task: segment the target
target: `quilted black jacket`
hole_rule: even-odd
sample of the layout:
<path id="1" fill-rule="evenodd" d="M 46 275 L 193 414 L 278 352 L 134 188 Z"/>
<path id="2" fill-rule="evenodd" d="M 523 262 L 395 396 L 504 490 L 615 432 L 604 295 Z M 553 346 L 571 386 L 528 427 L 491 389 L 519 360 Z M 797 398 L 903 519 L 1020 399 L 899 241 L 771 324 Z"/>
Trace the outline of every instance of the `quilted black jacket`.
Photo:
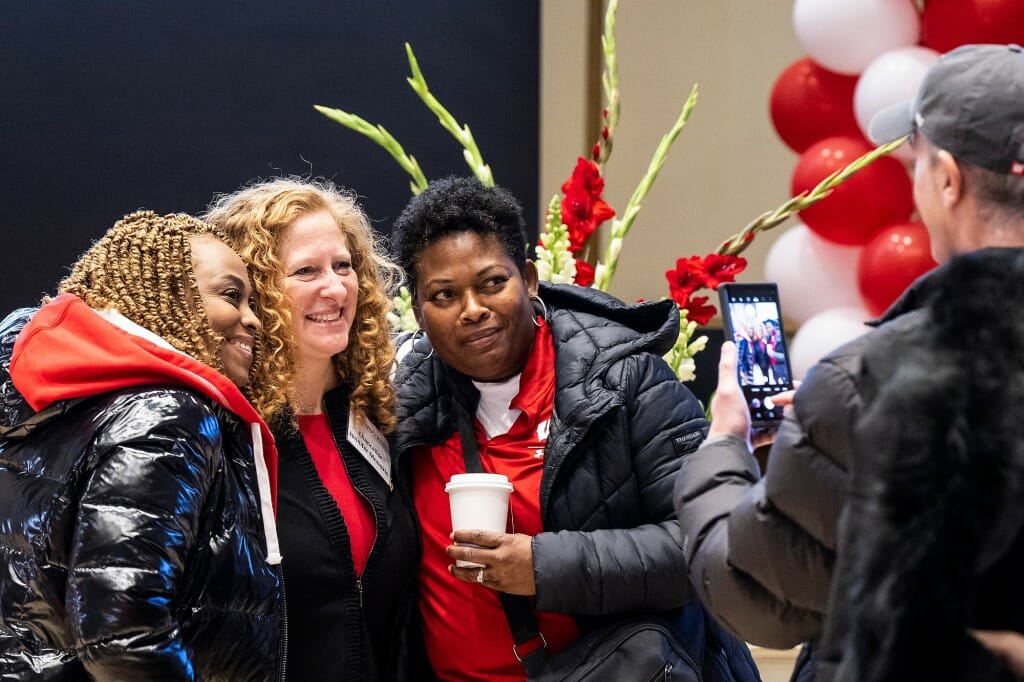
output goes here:
<path id="1" fill-rule="evenodd" d="M 540 492 L 541 512 L 545 530 L 532 539 L 537 609 L 574 615 L 584 631 L 630 612 L 664 611 L 681 606 L 691 598 L 684 559 L 670 494 L 681 456 L 697 448 L 708 427 L 699 403 L 659 357 L 671 347 L 678 334 L 678 314 L 670 301 L 631 306 L 591 289 L 541 283 L 540 295 L 547 308 L 556 357 L 555 398 Z M 452 407 L 451 381 L 465 381 L 435 357 L 428 357 L 429 347 L 424 343 L 406 356 L 397 374 L 399 429 L 396 436 L 398 467 L 408 475 L 413 447 L 446 441 L 457 430 Z"/>

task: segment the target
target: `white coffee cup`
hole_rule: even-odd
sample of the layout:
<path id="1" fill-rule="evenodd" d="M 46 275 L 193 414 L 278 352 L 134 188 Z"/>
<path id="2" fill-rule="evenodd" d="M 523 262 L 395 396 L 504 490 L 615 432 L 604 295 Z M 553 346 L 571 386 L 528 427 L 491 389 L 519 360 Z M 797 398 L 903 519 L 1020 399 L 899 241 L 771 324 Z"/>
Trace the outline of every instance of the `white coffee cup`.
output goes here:
<path id="1" fill-rule="evenodd" d="M 506 532 L 508 512 L 509 496 L 513 490 L 513 486 L 505 475 L 481 473 L 454 474 L 444 489 L 449 498 L 453 531 L 470 529 L 491 531 L 501 533 Z M 456 566 L 483 568 L 481 564 L 456 559 Z M 465 543 L 459 543 L 468 546 L 475 546 Z"/>

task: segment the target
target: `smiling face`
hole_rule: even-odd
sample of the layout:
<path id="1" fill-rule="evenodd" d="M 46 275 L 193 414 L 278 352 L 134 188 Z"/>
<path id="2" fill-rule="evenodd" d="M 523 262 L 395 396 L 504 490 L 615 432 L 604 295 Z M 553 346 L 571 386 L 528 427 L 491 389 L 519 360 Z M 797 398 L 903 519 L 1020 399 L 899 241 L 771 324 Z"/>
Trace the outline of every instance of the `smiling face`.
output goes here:
<path id="1" fill-rule="evenodd" d="M 505 379 L 521 371 L 531 350 L 534 334 L 534 311 L 529 297 L 537 293 L 537 275 L 533 263 L 527 263 L 525 279 L 496 237 L 480 235 L 470 230 L 442 237 L 421 251 L 416 262 L 417 289 L 416 296 L 417 317 L 439 357 L 456 370 L 478 381 L 497 381 Z"/>
<path id="2" fill-rule="evenodd" d="M 304 371 L 321 367 L 330 368 L 332 357 L 346 349 L 356 313 L 358 297 L 358 279 L 345 236 L 330 213 L 325 210 L 306 214 L 296 219 L 282 234 L 279 256 L 284 270 L 284 290 L 291 308 L 296 361 Z"/>
<path id="3" fill-rule="evenodd" d="M 226 341 L 221 347 L 220 354 L 226 376 L 237 386 L 245 386 L 248 382 L 256 337 L 261 329 L 260 322 L 250 306 L 252 290 L 246 269 L 240 257 L 225 244 L 213 236 L 201 235 L 190 237 L 194 276 L 210 326 L 217 333 L 223 336 Z"/>

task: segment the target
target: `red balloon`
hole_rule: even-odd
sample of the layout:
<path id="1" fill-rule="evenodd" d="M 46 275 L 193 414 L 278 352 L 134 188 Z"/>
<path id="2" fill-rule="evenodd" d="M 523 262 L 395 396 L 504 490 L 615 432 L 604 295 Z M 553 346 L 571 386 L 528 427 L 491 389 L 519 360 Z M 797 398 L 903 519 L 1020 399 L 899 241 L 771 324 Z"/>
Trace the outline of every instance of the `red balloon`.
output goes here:
<path id="1" fill-rule="evenodd" d="M 922 44 L 940 52 L 946 52 L 960 45 L 971 43 L 1024 43 L 1024 2 L 1020 0 L 927 0 L 922 15 Z"/>
<path id="2" fill-rule="evenodd" d="M 824 138 L 839 135 L 862 136 L 854 114 L 853 96 L 858 77 L 840 75 L 827 70 L 820 66 L 809 57 L 803 57 L 786 68 L 775 81 L 770 96 L 770 116 L 776 131 L 783 142 L 797 153 L 802 152 L 812 144 Z"/>
<path id="3" fill-rule="evenodd" d="M 909 220 L 913 209 L 912 182 L 904 166 L 897 159 L 887 156 L 877 160 L 851 177 L 820 202 L 800 212 L 800 217 L 808 227 L 824 239 L 843 245 L 863 245 L 885 226 Z M 813 145 L 802 154 L 792 175 L 791 188 L 794 195 L 810 190 L 825 178 L 870 151 L 871 147 L 860 139 L 841 136 L 826 138 Z"/>
<path id="4" fill-rule="evenodd" d="M 930 240 L 926 227 L 920 222 L 895 224 L 882 230 L 864 247 L 858 261 L 858 287 L 868 310 L 875 316 L 883 313 L 915 279 L 937 265 L 931 255 Z"/>

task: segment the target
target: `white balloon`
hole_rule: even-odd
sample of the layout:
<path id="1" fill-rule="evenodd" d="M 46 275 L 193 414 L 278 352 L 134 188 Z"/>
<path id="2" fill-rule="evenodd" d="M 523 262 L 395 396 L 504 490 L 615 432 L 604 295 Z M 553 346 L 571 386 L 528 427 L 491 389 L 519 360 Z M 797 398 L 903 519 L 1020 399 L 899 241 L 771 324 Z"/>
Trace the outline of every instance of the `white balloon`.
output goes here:
<path id="1" fill-rule="evenodd" d="M 802 224 L 798 224 L 785 231 L 772 245 L 765 260 L 765 278 L 778 284 L 783 315 L 787 321 L 802 323 L 821 311 L 841 307 L 863 307 L 857 281 L 857 265 L 863 247 L 838 245 L 823 239 Z"/>
<path id="2" fill-rule="evenodd" d="M 938 61 L 940 54 L 936 51 L 922 46 L 914 46 L 895 49 L 881 54 L 871 62 L 859 77 L 854 91 L 854 113 L 859 126 L 866 138 L 871 119 L 876 113 L 889 105 L 911 100 L 915 97 L 926 72 Z M 913 160 L 913 152 L 907 143 L 895 150 L 894 155 L 904 161 Z"/>
<path id="3" fill-rule="evenodd" d="M 799 41 L 808 55 L 824 68 L 841 74 L 854 75 L 864 70 L 873 59 L 885 52 L 901 47 L 918 44 L 920 31 L 920 18 L 913 0 L 796 0 L 794 6 L 794 26 Z"/>
<path id="4" fill-rule="evenodd" d="M 790 344 L 790 360 L 794 378 L 802 380 L 809 369 L 823 357 L 840 346 L 871 330 L 863 323 L 873 317 L 862 307 L 845 307 L 822 311 L 808 320 L 797 331 Z"/>

